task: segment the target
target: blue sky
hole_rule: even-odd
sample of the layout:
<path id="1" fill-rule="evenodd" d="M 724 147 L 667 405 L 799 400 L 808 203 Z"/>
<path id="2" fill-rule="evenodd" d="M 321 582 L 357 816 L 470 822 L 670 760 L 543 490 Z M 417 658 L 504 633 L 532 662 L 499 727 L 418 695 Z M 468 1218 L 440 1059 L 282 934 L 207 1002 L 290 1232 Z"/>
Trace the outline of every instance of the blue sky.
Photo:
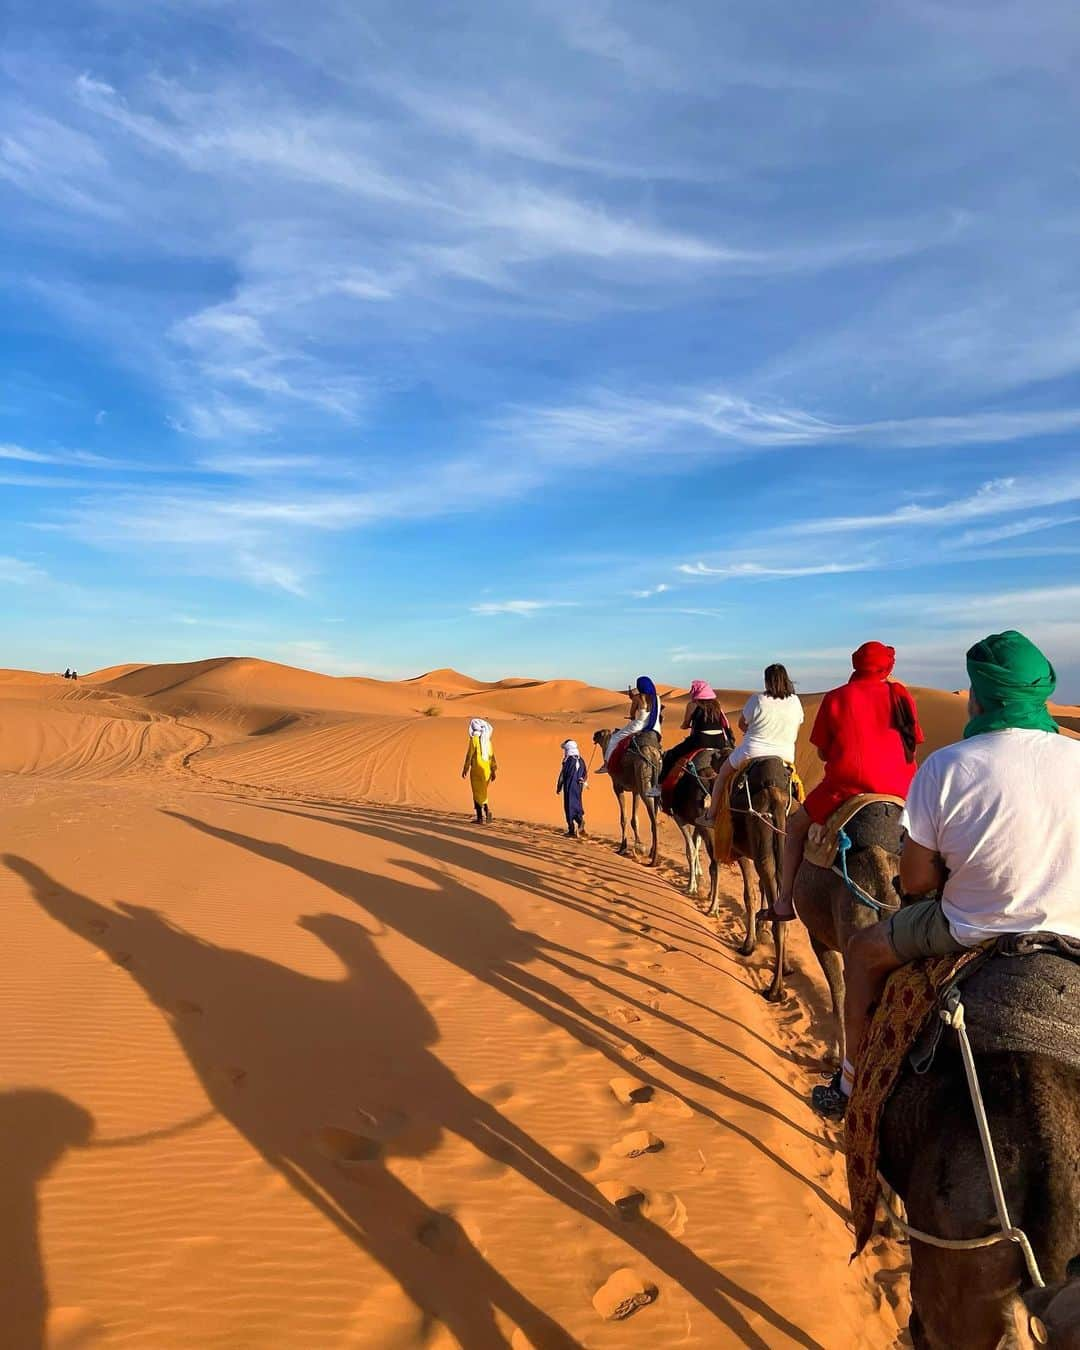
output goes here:
<path id="1" fill-rule="evenodd" d="M 868 636 L 894 643 L 904 678 L 959 688 L 966 644 L 987 631 L 1019 625 L 1043 644 L 1060 670 L 1062 696 L 1080 700 L 1080 271 L 1076 262 L 1080 214 L 1080 9 L 1064 0 L 895 0 L 886 6 L 580 0 L 448 1 L 13 0 L 0 65 L 0 343 L 0 576 L 7 601 L 2 664 L 50 668 L 247 653 L 345 674 L 407 675 L 448 663 L 481 675 L 571 675 L 620 684 L 646 669 L 662 680 L 749 684 L 766 661 L 783 659 L 805 689 L 844 677 L 848 651 Z"/>

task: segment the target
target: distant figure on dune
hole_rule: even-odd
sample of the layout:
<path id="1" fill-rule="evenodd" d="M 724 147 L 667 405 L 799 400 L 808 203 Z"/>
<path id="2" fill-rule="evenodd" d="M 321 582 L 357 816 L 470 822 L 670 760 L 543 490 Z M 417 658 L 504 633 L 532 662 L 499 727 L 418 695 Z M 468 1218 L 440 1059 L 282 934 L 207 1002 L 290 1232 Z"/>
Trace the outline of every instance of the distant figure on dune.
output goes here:
<path id="1" fill-rule="evenodd" d="M 70 668 L 66 668 L 64 673 L 63 678 L 70 679 L 74 676 Z"/>
<path id="2" fill-rule="evenodd" d="M 640 732 L 653 731 L 660 735 L 662 716 L 662 704 L 654 683 L 649 676 L 639 676 L 634 688 L 627 691 L 630 697 L 629 721 L 611 735 L 605 753 L 604 764 L 598 772 L 602 773 L 609 772 L 613 763 L 621 754 L 620 747 Z"/>
<path id="3" fill-rule="evenodd" d="M 914 701 L 904 684 L 888 679 L 895 665 L 895 648 L 873 641 L 862 644 L 852 655 L 853 672 L 848 683 L 823 695 L 810 738 L 826 768 L 822 782 L 809 794 L 803 806 L 787 819 L 782 889 L 775 909 L 765 916 L 776 923 L 795 919 L 792 896 L 811 824 L 825 825 L 834 811 L 846 801 L 861 794 L 890 794 L 904 799 L 916 771 L 915 748 L 924 738 Z"/>
<path id="4" fill-rule="evenodd" d="M 575 740 L 567 739 L 562 744 L 563 760 L 555 791 L 562 794 L 567 827 L 567 835 L 572 838 L 579 834 L 583 837 L 586 833 L 582 793 L 588 782 L 587 768 Z"/>
<path id="5" fill-rule="evenodd" d="M 76 670 L 72 669 L 70 677 L 73 681 L 78 679 L 78 675 Z"/>
<path id="6" fill-rule="evenodd" d="M 489 784 L 496 780 L 497 764 L 492 744 L 493 726 L 483 718 L 475 718 L 470 721 L 468 732 L 469 742 L 461 777 L 470 779 L 477 824 L 490 823 L 492 816 L 488 801 Z"/>

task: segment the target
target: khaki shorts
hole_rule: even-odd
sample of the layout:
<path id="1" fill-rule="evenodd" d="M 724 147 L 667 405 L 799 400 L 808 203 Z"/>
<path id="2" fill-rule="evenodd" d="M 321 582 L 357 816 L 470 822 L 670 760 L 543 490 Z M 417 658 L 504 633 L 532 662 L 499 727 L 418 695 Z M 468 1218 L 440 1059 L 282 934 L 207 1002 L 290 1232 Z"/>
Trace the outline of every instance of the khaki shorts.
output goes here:
<path id="1" fill-rule="evenodd" d="M 953 937 L 939 900 L 926 900 L 904 906 L 891 917 L 888 930 L 891 943 L 898 958 L 904 963 L 925 957 L 948 955 L 961 952 L 967 949 Z"/>

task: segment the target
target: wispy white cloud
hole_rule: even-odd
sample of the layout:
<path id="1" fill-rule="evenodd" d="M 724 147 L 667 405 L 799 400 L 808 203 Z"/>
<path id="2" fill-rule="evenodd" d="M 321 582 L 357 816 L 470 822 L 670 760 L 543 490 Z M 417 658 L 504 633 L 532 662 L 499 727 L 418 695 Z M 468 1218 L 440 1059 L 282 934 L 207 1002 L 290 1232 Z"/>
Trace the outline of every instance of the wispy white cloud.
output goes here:
<path id="1" fill-rule="evenodd" d="M 958 536 L 945 540 L 945 546 L 951 549 L 964 549 L 987 546 L 1015 538 L 1066 526 L 1080 522 L 1080 514 L 1058 516 L 1034 516 L 999 526 L 962 531 Z"/>
<path id="2" fill-rule="evenodd" d="M 832 575 L 877 569 L 881 564 L 871 561 L 840 563 L 823 563 L 804 566 L 772 566 L 750 562 L 738 562 L 713 566 L 698 561 L 691 564 L 680 564 L 678 570 L 688 576 L 728 579 L 777 579 Z"/>
<path id="3" fill-rule="evenodd" d="M 1080 427 L 1080 408 L 1065 408 L 1036 413 L 1000 412 L 845 423 L 796 408 L 754 401 L 723 390 L 686 391 L 667 399 L 647 399 L 600 391 L 581 402 L 519 409 L 503 425 L 538 449 L 590 449 L 657 450 L 681 438 L 688 453 L 700 456 L 716 449 L 700 441 L 701 432 L 736 449 L 859 443 L 873 449 L 984 445 L 1062 434 Z"/>
<path id="4" fill-rule="evenodd" d="M 482 602 L 471 607 L 471 613 L 485 616 L 506 615 L 515 615 L 521 617 L 530 617 L 542 611 L 558 608 L 575 607 L 577 602 L 517 599 L 498 602 Z"/>
<path id="5" fill-rule="evenodd" d="M 47 573 L 36 565 L 21 559 L 9 556 L 0 556 L 0 582 L 21 586 L 39 583 L 47 580 Z"/>
<path id="6" fill-rule="evenodd" d="M 909 504 L 890 511 L 847 516 L 827 517 L 800 523 L 790 528 L 801 534 L 828 534 L 873 531 L 895 528 L 948 526 L 972 520 L 1080 500 L 1080 473 L 1067 472 L 1029 478 L 1008 477 L 987 481 L 973 494 L 935 506 Z"/>
<path id="7" fill-rule="evenodd" d="M 646 599 L 669 592 L 672 588 L 670 584 L 666 583 L 660 583 L 652 587 L 635 590 L 631 592 L 632 597 L 639 600 Z"/>

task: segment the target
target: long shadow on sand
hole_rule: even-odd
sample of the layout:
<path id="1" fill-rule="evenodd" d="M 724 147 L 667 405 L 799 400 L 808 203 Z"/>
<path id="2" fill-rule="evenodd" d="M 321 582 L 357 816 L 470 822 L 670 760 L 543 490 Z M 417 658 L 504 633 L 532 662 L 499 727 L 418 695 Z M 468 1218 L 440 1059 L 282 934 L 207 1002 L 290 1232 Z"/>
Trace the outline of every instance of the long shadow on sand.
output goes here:
<path id="1" fill-rule="evenodd" d="M 539 1350 L 559 1350 L 577 1343 L 484 1260 L 450 1216 L 432 1210 L 378 1161 L 383 1151 L 422 1156 L 437 1146 L 444 1128 L 637 1249 L 720 1318 L 742 1344 L 764 1350 L 767 1345 L 735 1305 L 740 1303 L 805 1348 L 818 1344 L 756 1297 L 702 1262 L 662 1229 L 646 1221 L 624 1224 L 578 1175 L 461 1083 L 430 1049 L 438 1040 L 437 1024 L 411 988 L 383 961 L 373 936 L 363 925 L 333 914 L 306 917 L 300 926 L 331 948 L 346 970 L 341 980 L 317 979 L 243 951 L 218 947 L 180 929 L 155 910 L 126 903 L 113 910 L 61 885 L 30 861 L 8 855 L 7 865 L 26 880 L 39 904 L 55 919 L 111 955 L 123 950 L 127 971 L 162 1011 L 213 1105 L 300 1194 L 381 1265 L 428 1316 L 440 1318 L 462 1345 L 483 1350 L 508 1345 L 496 1321 L 496 1309 L 522 1329 Z M 192 820 L 193 827 L 300 868 L 328 885 L 323 862 Z M 430 893 L 392 882 L 386 896 L 388 910 L 422 901 L 430 914 Z M 341 1127 L 364 1118 L 376 1122 L 375 1128 Z M 359 901 L 368 909 L 369 885 Z"/>
<path id="2" fill-rule="evenodd" d="M 261 840 L 172 811 L 165 812 L 201 832 L 298 871 L 358 905 L 387 928 L 391 928 L 603 1054 L 621 1071 L 667 1091 L 669 1086 L 637 1062 L 628 1062 L 617 1047 L 634 1040 L 625 1027 L 613 1027 L 558 986 L 528 967 L 547 962 L 579 982 L 581 972 L 553 961 L 553 953 L 566 951 L 517 926 L 498 904 L 442 871 L 417 864 L 399 864 L 417 876 L 416 886 L 303 853 L 282 843 Z M 710 1268 L 651 1225 L 613 1225 L 608 1207 L 600 1206 L 599 1220 L 677 1280 L 705 1305 L 723 1317 L 728 1293 L 758 1312 L 802 1344 L 814 1344 L 801 1331 L 756 1298 Z M 780 1170 L 809 1189 L 839 1217 L 846 1218 L 846 1211 L 823 1189 L 747 1129 L 692 1098 L 684 1098 L 694 1109 L 740 1137 Z M 714 1091 L 772 1115 L 793 1129 L 800 1130 L 781 1113 L 673 1062 L 669 1067 Z M 584 1187 L 580 1177 L 544 1152 L 543 1170 L 568 1182 L 569 1192 L 560 1191 L 557 1197 L 576 1208 Z M 596 1218 L 592 1187 L 587 1187 L 591 1217 Z M 638 1042 L 643 1053 L 656 1058 L 654 1049 Z"/>
<path id="3" fill-rule="evenodd" d="M 429 878 L 458 902 L 448 906 L 468 926 L 444 932 L 426 916 L 416 920 L 413 906 L 398 908 L 360 903 L 383 921 L 483 981 L 495 985 L 614 1059 L 624 1071 L 630 1068 L 614 1048 L 625 1044 L 689 1082 L 777 1120 L 826 1151 L 837 1152 L 836 1143 L 800 1125 L 770 1105 L 670 1058 L 623 1025 L 617 1028 L 561 989 L 523 967 L 537 961 L 619 1003 L 629 1004 L 649 1018 L 664 1022 L 748 1063 L 801 1104 L 802 1094 L 758 1061 L 644 999 L 659 992 L 684 997 L 657 980 L 620 967 L 618 976 L 643 986 L 641 998 L 615 988 L 598 975 L 578 969 L 572 962 L 588 965 L 611 976 L 615 971 L 600 960 L 517 926 L 500 906 L 477 892 L 462 888 L 446 874 L 411 863 L 401 864 L 420 876 Z M 502 836 L 488 837 L 501 851 L 497 858 L 480 848 L 445 840 L 440 835 L 385 819 L 360 822 L 248 803 L 402 843 L 430 857 L 492 877 L 589 918 L 606 917 L 549 886 L 539 874 L 501 856 Z M 307 857 L 327 874 L 319 878 L 350 899 L 357 899 L 361 882 L 374 880 L 358 869 Z M 842 1218 L 845 1212 L 827 1193 L 796 1172 L 752 1136 L 745 1136 L 768 1157 L 811 1187 Z M 270 856 L 275 846 L 238 835 L 234 840 Z M 488 950 L 476 944 L 477 919 L 494 941 Z M 720 1010 L 697 1003 L 693 1004 L 711 1017 L 741 1025 Z M 228 838 L 229 832 L 179 816 L 207 832 Z M 695 1103 L 695 1107 L 737 1132 L 740 1128 Z M 616 930 L 637 938 L 640 931 L 615 925 Z M 293 865 L 305 871 L 302 854 Z M 637 1076 L 650 1078 L 638 1065 Z"/>
<path id="4" fill-rule="evenodd" d="M 345 807 L 335 816 L 259 801 L 247 805 L 337 826 L 405 844 L 426 855 L 512 885 L 554 905 L 602 923 L 628 938 L 670 939 L 672 948 L 686 952 L 688 945 L 708 946 L 699 923 L 684 921 L 695 941 L 691 945 L 685 933 L 650 925 L 645 930 L 612 906 L 628 905 L 670 922 L 675 921 L 669 910 L 652 909 L 639 898 L 625 902 L 619 895 L 597 897 L 588 887 L 598 873 L 597 860 L 591 853 L 566 860 L 577 865 L 573 878 L 538 871 L 534 863 L 552 864 L 552 848 L 547 841 L 532 843 L 507 835 L 503 829 L 489 835 L 436 817 L 388 808 Z M 646 977 L 626 968 L 619 970 L 620 977 L 639 983 L 652 996 L 658 989 L 703 1012 L 708 1018 L 732 1023 L 755 1040 L 770 1057 L 814 1071 L 821 1065 L 761 1036 L 716 1006 L 705 1004 L 667 986 L 653 975 Z M 770 1071 L 760 1059 L 752 1059 L 711 1036 L 700 1027 L 649 1006 L 650 1015 L 751 1063 L 786 1093 L 803 1103 L 805 1093 Z M 826 1009 L 818 993 L 805 980 L 800 992 L 815 1032 L 828 1037 Z M 748 989 L 755 988 L 748 979 L 736 977 L 691 951 L 710 970 Z M 573 959 L 605 969 L 612 969 L 584 952 L 573 952 Z M 826 1137 L 801 1131 L 828 1151 L 836 1151 L 836 1145 Z M 621 870 L 599 869 L 599 874 L 626 883 L 625 864 Z M 550 953 L 567 952 L 552 941 L 540 939 Z M 641 1009 L 643 1003 L 624 993 L 621 997 Z M 595 984 L 588 975 L 578 977 Z M 742 1098 L 747 1105 L 760 1105 Z"/>
<path id="5" fill-rule="evenodd" d="M 46 1090 L 26 1089 L 0 1093 L 0 1242 L 0 1340 L 7 1350 L 43 1350 L 49 1301 L 40 1247 L 38 1188 L 69 1149 L 87 1146 L 94 1130 L 93 1116 L 70 1099 Z"/>

